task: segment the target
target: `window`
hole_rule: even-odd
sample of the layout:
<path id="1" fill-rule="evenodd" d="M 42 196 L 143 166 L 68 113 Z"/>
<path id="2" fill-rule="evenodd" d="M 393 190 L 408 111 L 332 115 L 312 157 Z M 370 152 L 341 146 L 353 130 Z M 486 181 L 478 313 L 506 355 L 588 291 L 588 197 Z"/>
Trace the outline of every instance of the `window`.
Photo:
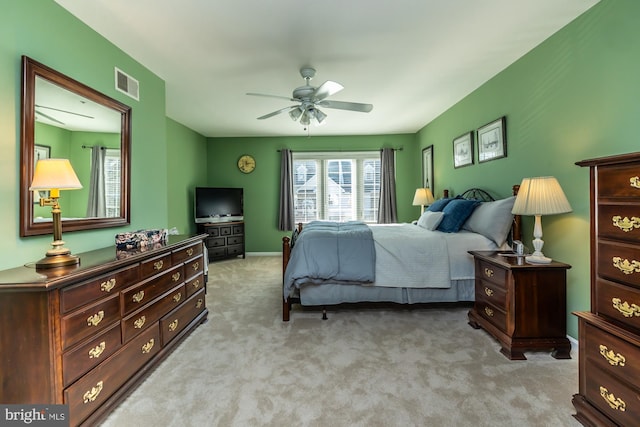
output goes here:
<path id="1" fill-rule="evenodd" d="M 105 179 L 105 193 L 106 217 L 120 217 L 120 193 L 121 187 L 120 183 L 121 171 L 121 166 L 120 149 L 106 149 L 104 173 Z"/>
<path id="2" fill-rule="evenodd" d="M 295 222 L 308 222 L 314 220 L 348 221 L 355 220 L 377 223 L 380 187 L 380 154 L 377 150 L 370 152 L 349 152 L 293 153 L 294 197 Z"/>

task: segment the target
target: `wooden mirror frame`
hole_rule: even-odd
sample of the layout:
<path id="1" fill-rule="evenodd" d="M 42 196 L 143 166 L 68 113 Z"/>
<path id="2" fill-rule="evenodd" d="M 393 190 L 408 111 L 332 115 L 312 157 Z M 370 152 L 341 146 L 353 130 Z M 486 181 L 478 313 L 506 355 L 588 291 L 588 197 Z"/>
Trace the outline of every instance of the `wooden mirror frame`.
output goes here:
<path id="1" fill-rule="evenodd" d="M 40 77 L 62 88 L 82 96 L 96 103 L 115 110 L 121 114 L 121 185 L 120 216 L 82 219 L 63 220 L 63 232 L 123 226 L 130 224 L 130 134 L 131 108 L 85 85 L 26 56 L 22 56 L 21 130 L 21 165 L 20 188 L 20 237 L 48 234 L 54 233 L 52 222 L 34 222 L 33 211 L 33 193 L 29 189 L 34 170 L 35 128 L 35 97 L 36 77 Z"/>

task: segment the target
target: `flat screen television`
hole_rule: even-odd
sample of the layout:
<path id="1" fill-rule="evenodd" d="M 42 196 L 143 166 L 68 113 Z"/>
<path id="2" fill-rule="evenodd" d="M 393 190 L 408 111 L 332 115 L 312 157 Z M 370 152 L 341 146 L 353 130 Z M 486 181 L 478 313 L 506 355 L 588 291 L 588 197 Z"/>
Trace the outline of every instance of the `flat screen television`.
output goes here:
<path id="1" fill-rule="evenodd" d="M 222 222 L 243 220 L 243 188 L 202 187 L 196 187 L 194 194 L 194 211 L 196 223 L 203 223 Z"/>

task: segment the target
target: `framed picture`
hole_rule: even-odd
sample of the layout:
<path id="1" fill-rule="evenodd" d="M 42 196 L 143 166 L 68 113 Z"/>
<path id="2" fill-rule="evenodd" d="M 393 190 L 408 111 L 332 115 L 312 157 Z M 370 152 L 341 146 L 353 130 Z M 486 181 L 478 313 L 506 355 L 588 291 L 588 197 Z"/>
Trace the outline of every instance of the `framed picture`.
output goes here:
<path id="1" fill-rule="evenodd" d="M 34 147 L 34 169 L 35 171 L 35 166 L 38 160 L 42 159 L 46 159 L 50 158 L 51 147 L 43 145 L 39 145 L 35 144 Z M 48 191 L 33 191 L 33 204 L 40 204 L 40 198 L 48 198 Z"/>
<path id="2" fill-rule="evenodd" d="M 506 125 L 506 117 L 504 116 L 483 126 L 477 130 L 478 136 L 478 162 L 484 162 L 505 157 L 507 156 Z"/>
<path id="3" fill-rule="evenodd" d="M 474 157 L 473 148 L 474 144 L 473 137 L 473 131 L 468 132 L 459 136 L 453 140 L 454 167 L 457 168 L 474 164 Z"/>
<path id="4" fill-rule="evenodd" d="M 433 145 L 430 145 L 422 150 L 422 178 L 423 188 L 429 188 L 434 195 L 435 193 L 434 181 L 433 166 Z"/>

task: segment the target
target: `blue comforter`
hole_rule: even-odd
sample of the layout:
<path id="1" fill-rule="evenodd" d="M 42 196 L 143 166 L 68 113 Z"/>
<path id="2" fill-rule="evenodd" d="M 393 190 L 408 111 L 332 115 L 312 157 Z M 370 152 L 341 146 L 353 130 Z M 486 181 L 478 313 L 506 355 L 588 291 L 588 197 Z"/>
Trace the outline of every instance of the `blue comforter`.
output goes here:
<path id="1" fill-rule="evenodd" d="M 375 248 L 371 229 L 365 224 L 361 222 L 348 222 L 344 223 L 320 221 L 314 221 L 306 225 L 296 239 L 284 276 L 283 293 L 286 299 L 291 293 L 293 287 L 305 283 L 322 283 L 328 281 L 332 283 L 347 283 L 351 282 L 372 283 L 375 279 Z"/>

